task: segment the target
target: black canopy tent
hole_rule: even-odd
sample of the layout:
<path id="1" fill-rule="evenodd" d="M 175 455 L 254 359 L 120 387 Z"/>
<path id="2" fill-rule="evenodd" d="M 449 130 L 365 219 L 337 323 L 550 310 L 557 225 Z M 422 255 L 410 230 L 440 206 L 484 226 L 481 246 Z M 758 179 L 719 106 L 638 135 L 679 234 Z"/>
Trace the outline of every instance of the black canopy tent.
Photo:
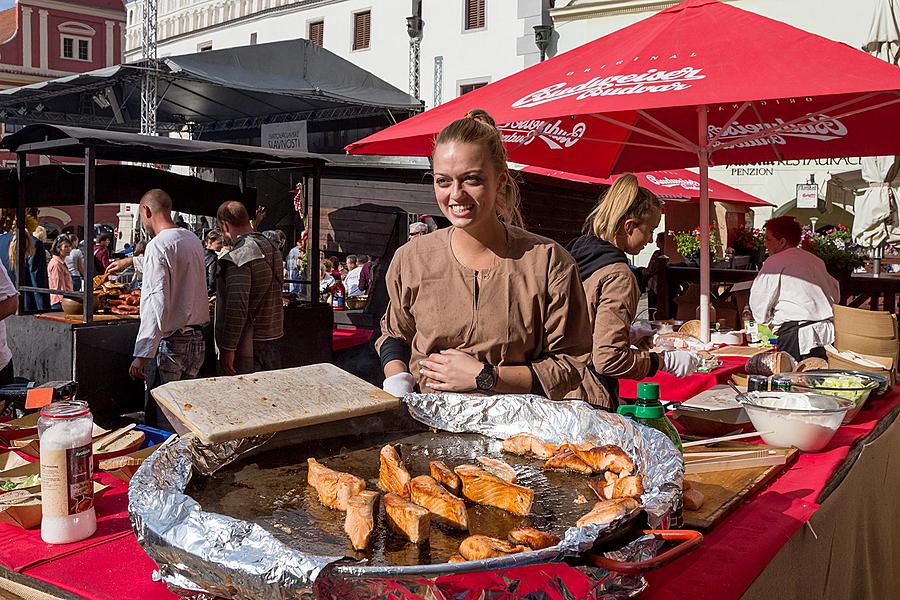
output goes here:
<path id="1" fill-rule="evenodd" d="M 159 131 L 217 132 L 254 128 L 264 124 L 290 121 L 331 122 L 328 129 L 337 129 L 333 122 L 346 119 L 367 119 L 385 126 L 422 111 L 421 102 L 350 62 L 304 39 L 293 40 L 218 50 L 160 59 L 158 72 L 159 88 L 157 123 Z M 140 124 L 140 83 L 148 68 L 145 63 L 115 66 L 11 89 L 0 91 L 0 120 L 8 123 L 25 124 L 37 122 L 86 125 L 102 129 L 138 132 Z"/>
<path id="2" fill-rule="evenodd" d="M 97 198 L 98 160 L 120 160 L 149 163 L 198 167 L 237 169 L 240 174 L 240 191 L 243 198 L 247 171 L 283 168 L 300 168 L 312 178 L 310 237 L 318 240 L 322 167 L 328 161 L 323 156 L 307 153 L 162 137 L 48 125 L 30 125 L 3 139 L 0 147 L 15 153 L 17 178 L 15 206 L 19 239 L 25 239 L 25 209 L 33 203 L 29 184 L 38 181 L 30 175 L 33 170 L 42 168 L 27 166 L 27 155 L 34 154 L 61 157 L 82 158 L 84 162 L 80 179 L 83 184 L 84 227 L 86 232 L 92 232 L 94 227 L 94 208 Z M 16 266 L 18 290 L 45 293 L 53 290 L 25 286 L 26 245 L 18 244 Z M 93 294 L 79 293 L 83 300 L 85 324 L 92 322 Z M 93 261 L 87 260 L 84 266 L 85 292 L 93 278 Z M 312 251 L 310 259 L 311 273 L 318 274 L 319 262 L 318 252 Z M 215 214 L 214 202 L 209 204 L 197 214 Z M 19 309 L 22 314 L 24 300 L 20 297 Z M 314 292 L 311 296 L 313 304 L 319 300 Z M 160 182 L 165 178 L 160 170 Z M 104 165 L 101 175 L 107 172 Z M 161 186 L 157 183 L 147 188 Z"/>

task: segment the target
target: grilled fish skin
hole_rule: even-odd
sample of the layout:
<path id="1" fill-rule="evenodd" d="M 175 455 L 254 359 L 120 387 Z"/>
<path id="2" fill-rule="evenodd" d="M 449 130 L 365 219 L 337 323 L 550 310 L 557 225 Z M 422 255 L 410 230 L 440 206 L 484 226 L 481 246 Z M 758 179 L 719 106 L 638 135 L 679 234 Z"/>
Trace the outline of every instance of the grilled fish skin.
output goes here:
<path id="1" fill-rule="evenodd" d="M 585 449 L 576 446 L 574 450 L 575 454 L 584 462 L 590 466 L 594 473 L 599 473 L 605 471 L 611 471 L 617 474 L 621 474 L 630 475 L 634 470 L 634 464 L 630 457 L 619 447 L 614 445 L 605 445 L 601 446 L 595 446 Z"/>
<path id="2" fill-rule="evenodd" d="M 404 499 L 409 500 L 409 491 L 408 487 L 411 477 L 405 465 L 404 465 L 396 448 L 390 445 L 385 445 L 380 452 L 380 465 L 378 487 L 385 492 L 392 492 L 399 495 Z"/>
<path id="3" fill-rule="evenodd" d="M 476 459 L 484 470 L 502 479 L 511 483 L 516 483 L 516 474 L 515 470 L 512 466 L 501 460 L 492 458 L 485 456 L 478 456 Z"/>
<path id="4" fill-rule="evenodd" d="M 454 468 L 455 473 L 459 476 L 462 483 L 462 493 L 464 497 L 474 502 L 499 508 L 520 516 L 529 515 L 535 494 L 532 489 L 505 481 L 476 466 L 464 464 Z"/>
<path id="5" fill-rule="evenodd" d="M 451 493 L 458 496 L 461 489 L 461 483 L 458 476 L 442 461 L 429 461 L 429 467 L 431 475 L 434 479 L 440 483 Z"/>
<path id="6" fill-rule="evenodd" d="M 447 562 L 450 563 L 456 563 L 467 562 L 465 558 L 462 556 L 458 554 L 454 554 L 452 555 L 451 555 Z"/>
<path id="7" fill-rule="evenodd" d="M 556 455 L 547 460 L 544 466 L 544 470 L 570 471 L 588 475 L 593 474 L 593 469 L 582 460 L 572 451 L 567 451 Z"/>
<path id="8" fill-rule="evenodd" d="M 621 517 L 633 510 L 639 508 L 640 504 L 634 498 L 620 498 L 611 500 L 599 500 L 593 507 L 591 511 L 584 515 L 576 521 L 576 525 L 580 527 L 592 524 L 608 524 Z"/>
<path id="9" fill-rule="evenodd" d="M 560 538 L 552 533 L 546 532 L 530 527 L 522 527 L 511 530 L 508 534 L 509 541 L 519 544 L 523 544 L 529 547 L 533 550 L 537 550 L 554 546 L 560 542 Z"/>
<path id="10" fill-rule="evenodd" d="M 425 474 L 412 479 L 409 485 L 410 499 L 413 503 L 426 509 L 441 522 L 461 530 L 468 530 L 468 517 L 465 504 L 463 500 L 451 494 L 433 478 Z"/>
<path id="11" fill-rule="evenodd" d="M 318 493 L 319 499 L 322 504 L 330 508 L 346 511 L 349 499 L 365 490 L 365 481 L 354 475 L 333 470 L 319 463 L 313 458 L 308 458 L 308 484 L 315 488 Z"/>
<path id="12" fill-rule="evenodd" d="M 460 544 L 459 551 L 460 555 L 469 560 L 478 560 L 506 556 L 528 551 L 530 549 L 523 545 L 518 545 L 502 540 L 483 535 L 473 535 L 468 537 Z"/>
<path id="13" fill-rule="evenodd" d="M 430 535 L 430 512 L 424 508 L 406 500 L 397 494 L 390 492 L 384 495 L 382 502 L 384 506 L 388 525 L 392 530 L 406 537 L 410 542 L 418 544 L 429 539 Z"/>
<path id="14" fill-rule="evenodd" d="M 349 499 L 347 506 L 344 529 L 348 536 L 354 549 L 358 551 L 364 550 L 368 547 L 375 524 L 375 508 L 380 495 L 378 492 L 365 490 Z"/>
<path id="15" fill-rule="evenodd" d="M 553 444 L 544 441 L 531 434 L 524 433 L 520 433 L 503 440 L 502 447 L 503 451 L 524 456 L 532 455 L 545 459 L 550 458 L 558 452 L 558 448 Z"/>

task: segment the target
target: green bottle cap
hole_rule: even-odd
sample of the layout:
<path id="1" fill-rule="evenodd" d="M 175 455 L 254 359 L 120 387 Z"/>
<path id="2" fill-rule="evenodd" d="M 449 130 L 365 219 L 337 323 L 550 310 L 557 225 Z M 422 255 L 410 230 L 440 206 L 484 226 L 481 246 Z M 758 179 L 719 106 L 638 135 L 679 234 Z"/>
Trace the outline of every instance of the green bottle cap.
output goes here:
<path id="1" fill-rule="evenodd" d="M 643 382 L 637 384 L 637 398 L 643 400 L 659 400 L 660 396 L 659 384 L 652 382 Z"/>

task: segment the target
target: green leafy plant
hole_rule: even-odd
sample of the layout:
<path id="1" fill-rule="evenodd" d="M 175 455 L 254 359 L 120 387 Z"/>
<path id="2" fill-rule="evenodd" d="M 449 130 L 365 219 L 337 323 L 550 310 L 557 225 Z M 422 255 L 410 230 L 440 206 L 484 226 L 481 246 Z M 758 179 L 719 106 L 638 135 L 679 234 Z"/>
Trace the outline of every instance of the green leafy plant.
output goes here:
<path id="1" fill-rule="evenodd" d="M 700 228 L 698 227 L 691 231 L 669 232 L 674 237 L 676 244 L 676 249 L 681 256 L 686 258 L 699 255 L 701 247 L 700 234 Z M 721 251 L 722 247 L 721 240 L 719 236 L 718 229 L 715 225 L 710 225 L 709 244 L 710 255 L 714 257 Z"/>
<path id="2" fill-rule="evenodd" d="M 804 226 L 800 247 L 822 259 L 829 271 L 846 272 L 851 272 L 864 265 L 865 261 L 858 246 L 853 243 L 851 233 L 844 225 L 839 225 L 822 233 L 818 233 Z"/>
<path id="3" fill-rule="evenodd" d="M 733 240 L 732 246 L 736 254 L 753 254 L 765 248 L 765 229 L 756 229 L 745 227 L 736 231 Z"/>

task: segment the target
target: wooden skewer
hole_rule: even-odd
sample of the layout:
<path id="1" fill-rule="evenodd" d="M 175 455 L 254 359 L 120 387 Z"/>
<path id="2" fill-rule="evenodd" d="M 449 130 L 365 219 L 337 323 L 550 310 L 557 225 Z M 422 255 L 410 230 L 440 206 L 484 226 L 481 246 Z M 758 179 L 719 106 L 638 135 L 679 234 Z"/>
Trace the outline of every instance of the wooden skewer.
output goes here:
<path id="1" fill-rule="evenodd" d="M 765 431 L 767 432 L 756 432 L 733 435 L 688 442 L 683 444 L 683 448 L 707 445 L 725 441 L 729 441 L 756 437 L 771 433 L 773 432 Z"/>
<path id="2" fill-rule="evenodd" d="M 774 452 L 773 450 L 762 449 L 762 450 L 752 450 L 712 452 L 688 452 L 684 453 L 684 457 L 687 461 L 688 459 L 711 458 L 723 458 L 753 455 L 757 454 L 761 452 L 765 453 Z"/>
<path id="3" fill-rule="evenodd" d="M 752 458 L 739 458 L 730 460 L 712 461 L 691 462 L 686 465 L 684 473 L 689 474 L 732 470 L 781 465 L 785 464 L 787 457 L 785 454 L 777 454 Z"/>
<path id="4" fill-rule="evenodd" d="M 738 460 L 758 458 L 771 456 L 776 453 L 772 450 L 764 450 L 750 451 L 745 453 L 735 454 L 720 457 L 712 456 L 703 457 L 695 460 L 686 461 L 686 465 L 688 464 L 692 465 L 718 462 L 722 463 L 735 461 Z"/>
<path id="5" fill-rule="evenodd" d="M 132 423 L 124 427 L 119 429 L 98 439 L 94 444 L 94 452 L 98 452 L 126 434 L 136 427 L 136 423 Z"/>

